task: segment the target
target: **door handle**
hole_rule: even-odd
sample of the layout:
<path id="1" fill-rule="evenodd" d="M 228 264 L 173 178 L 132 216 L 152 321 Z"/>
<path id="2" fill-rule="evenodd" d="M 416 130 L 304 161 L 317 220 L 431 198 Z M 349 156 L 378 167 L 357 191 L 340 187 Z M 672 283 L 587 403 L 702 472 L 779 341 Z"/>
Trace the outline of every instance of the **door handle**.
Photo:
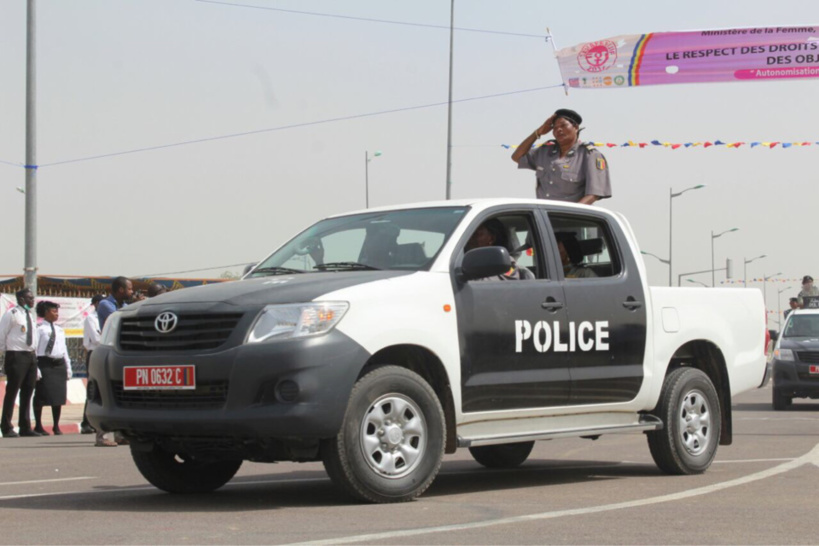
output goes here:
<path id="1" fill-rule="evenodd" d="M 637 301 L 632 297 L 628 297 L 627 300 L 623 304 L 624 307 L 632 311 L 633 311 L 642 307 L 642 302 Z"/>
<path id="2" fill-rule="evenodd" d="M 547 310 L 551 312 L 555 312 L 558 310 L 563 308 L 564 304 L 563 302 L 559 302 L 550 297 L 545 301 L 541 304 L 542 308 Z"/>

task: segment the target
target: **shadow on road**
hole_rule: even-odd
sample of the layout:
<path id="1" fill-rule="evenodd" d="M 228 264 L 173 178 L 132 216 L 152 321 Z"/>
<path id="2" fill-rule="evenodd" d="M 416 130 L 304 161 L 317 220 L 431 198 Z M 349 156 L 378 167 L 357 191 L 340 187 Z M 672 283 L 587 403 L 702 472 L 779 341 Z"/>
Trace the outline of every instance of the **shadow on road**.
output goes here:
<path id="1" fill-rule="evenodd" d="M 287 475 L 273 474 L 239 477 L 215 493 L 195 495 L 171 495 L 146 485 L 119 487 L 100 486 L 88 491 L 48 495 L 26 498 L 0 499 L 0 509 L 93 511 L 108 512 L 172 512 L 187 513 L 208 512 L 221 513 L 269 510 L 292 507 L 321 507 L 351 505 L 357 504 L 332 484 L 323 471 L 306 471 Z M 555 486 L 574 483 L 616 479 L 634 476 L 662 476 L 661 472 L 652 464 L 628 464 L 598 461 L 573 461 L 531 460 L 518 469 L 503 470 L 485 469 L 470 461 L 455 461 L 445 464 L 432 486 L 423 496 L 431 497 L 534 487 Z"/>

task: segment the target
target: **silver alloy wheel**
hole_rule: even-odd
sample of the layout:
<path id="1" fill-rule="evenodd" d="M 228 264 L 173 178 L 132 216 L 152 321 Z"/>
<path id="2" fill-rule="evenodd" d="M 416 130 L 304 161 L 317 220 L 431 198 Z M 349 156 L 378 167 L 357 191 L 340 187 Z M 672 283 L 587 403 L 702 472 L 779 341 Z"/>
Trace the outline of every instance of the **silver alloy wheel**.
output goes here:
<path id="1" fill-rule="evenodd" d="M 682 444 L 688 453 L 695 456 L 699 455 L 707 449 L 711 439 L 711 409 L 706 396 L 698 388 L 688 392 L 682 399 L 679 411 L 679 430 Z"/>
<path id="2" fill-rule="evenodd" d="M 427 425 L 423 415 L 414 401 L 400 394 L 390 393 L 380 397 L 372 404 L 362 420 L 360 432 L 360 447 L 369 466 L 380 476 L 395 479 L 406 476 L 422 461 L 427 442 Z"/>

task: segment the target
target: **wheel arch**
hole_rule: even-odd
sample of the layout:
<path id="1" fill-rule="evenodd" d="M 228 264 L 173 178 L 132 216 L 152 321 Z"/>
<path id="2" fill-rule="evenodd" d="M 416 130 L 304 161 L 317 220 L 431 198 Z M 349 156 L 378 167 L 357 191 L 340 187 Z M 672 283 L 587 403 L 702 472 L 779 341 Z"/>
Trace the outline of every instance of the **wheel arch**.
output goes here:
<path id="1" fill-rule="evenodd" d="M 446 435 L 445 453 L 454 453 L 457 447 L 455 407 L 450 380 L 442 361 L 431 351 L 425 347 L 409 344 L 386 346 L 372 355 L 360 371 L 356 381 L 368 373 L 377 368 L 388 365 L 398 366 L 411 370 L 424 378 L 434 390 L 445 413 Z"/>
<path id="2" fill-rule="evenodd" d="M 682 367 L 689 367 L 701 370 L 707 375 L 713 384 L 719 396 L 720 409 L 722 424 L 719 445 L 732 445 L 732 417 L 730 380 L 724 355 L 717 345 L 710 341 L 701 339 L 687 342 L 676 350 L 670 361 L 666 373 L 666 377 L 673 371 Z"/>

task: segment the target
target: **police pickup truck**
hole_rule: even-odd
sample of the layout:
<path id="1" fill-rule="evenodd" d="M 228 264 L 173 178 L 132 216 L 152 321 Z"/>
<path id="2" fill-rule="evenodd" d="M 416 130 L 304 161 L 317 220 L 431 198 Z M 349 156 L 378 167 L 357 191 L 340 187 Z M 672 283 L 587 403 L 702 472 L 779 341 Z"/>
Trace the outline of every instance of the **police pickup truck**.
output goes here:
<path id="1" fill-rule="evenodd" d="M 132 305 L 112 315 L 105 324 L 102 346 L 92 353 L 87 415 L 94 426 L 126 435 L 138 471 L 154 486 L 174 494 L 216 490 L 231 479 L 244 461 L 322 461 L 331 479 L 355 498 L 371 502 L 409 501 L 424 492 L 436 477 L 445 454 L 466 447 L 481 465 L 512 468 L 526 461 L 535 441 L 566 437 L 598 438 L 599 434 L 644 431 L 655 463 L 668 474 L 696 474 L 708 469 L 719 446 L 732 442 L 731 396 L 760 385 L 765 374 L 765 313 L 760 291 L 736 289 L 650 288 L 633 232 L 623 216 L 598 208 L 539 200 L 498 199 L 442 202 L 375 209 L 323 219 L 295 236 L 237 281 L 175 291 Z"/>

